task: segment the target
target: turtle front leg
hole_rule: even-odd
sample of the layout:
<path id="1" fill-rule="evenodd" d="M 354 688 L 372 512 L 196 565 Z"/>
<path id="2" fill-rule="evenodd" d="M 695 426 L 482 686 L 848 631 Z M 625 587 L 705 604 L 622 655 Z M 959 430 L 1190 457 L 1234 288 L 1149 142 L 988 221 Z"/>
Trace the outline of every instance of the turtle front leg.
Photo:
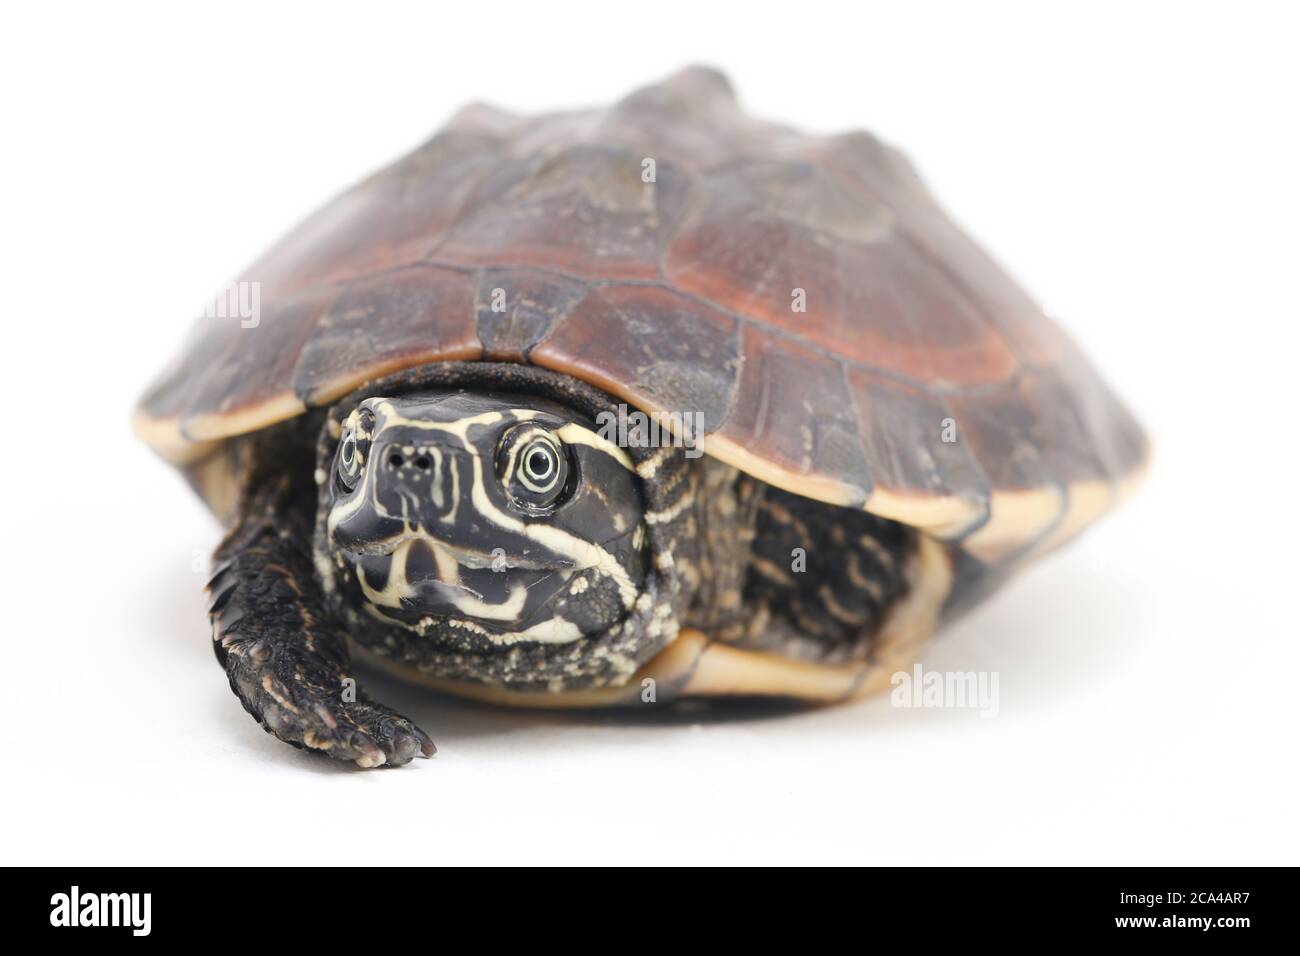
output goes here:
<path id="1" fill-rule="evenodd" d="M 419 753 L 430 757 L 436 750 L 430 738 L 415 724 L 359 692 L 352 677 L 343 628 L 327 608 L 310 557 L 310 516 L 295 504 L 288 481 L 279 478 L 247 497 L 240 519 L 215 552 L 213 573 L 208 585 L 214 648 L 236 695 L 267 732 L 296 747 L 312 750 L 365 767 L 404 765 Z"/>

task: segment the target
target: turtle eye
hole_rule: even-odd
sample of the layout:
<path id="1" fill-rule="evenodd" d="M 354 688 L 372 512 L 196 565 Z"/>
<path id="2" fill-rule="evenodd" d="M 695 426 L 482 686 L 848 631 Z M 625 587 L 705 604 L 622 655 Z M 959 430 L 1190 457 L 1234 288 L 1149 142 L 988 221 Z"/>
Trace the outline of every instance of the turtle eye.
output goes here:
<path id="1" fill-rule="evenodd" d="M 348 491 L 352 490 L 360 476 L 363 464 L 361 451 L 355 431 L 349 428 L 341 438 L 338 451 L 337 462 L 337 471 L 340 483 Z"/>
<path id="2" fill-rule="evenodd" d="M 498 461 L 499 476 L 509 497 L 516 503 L 527 510 L 541 511 L 554 507 L 566 491 L 570 471 L 568 457 L 564 446 L 552 435 L 536 426 L 526 425 L 508 432 L 502 439 Z"/>
<path id="3" fill-rule="evenodd" d="M 560 463 L 558 453 L 552 443 L 543 439 L 535 439 L 526 446 L 521 456 L 520 478 L 523 484 L 535 493 L 544 494 L 552 490 L 559 481 Z"/>

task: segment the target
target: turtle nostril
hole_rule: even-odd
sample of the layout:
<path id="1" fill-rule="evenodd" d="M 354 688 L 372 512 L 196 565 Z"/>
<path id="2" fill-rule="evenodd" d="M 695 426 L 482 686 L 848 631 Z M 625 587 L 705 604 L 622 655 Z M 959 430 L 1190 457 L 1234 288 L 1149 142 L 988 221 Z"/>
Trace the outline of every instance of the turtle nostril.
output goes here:
<path id="1" fill-rule="evenodd" d="M 398 468 L 402 466 L 404 462 L 403 456 L 398 453 L 392 453 L 389 458 L 389 463 L 391 467 Z"/>
<path id="2" fill-rule="evenodd" d="M 415 460 L 416 467 L 422 470 L 428 470 L 431 463 L 429 458 L 425 456 L 421 456 Z"/>

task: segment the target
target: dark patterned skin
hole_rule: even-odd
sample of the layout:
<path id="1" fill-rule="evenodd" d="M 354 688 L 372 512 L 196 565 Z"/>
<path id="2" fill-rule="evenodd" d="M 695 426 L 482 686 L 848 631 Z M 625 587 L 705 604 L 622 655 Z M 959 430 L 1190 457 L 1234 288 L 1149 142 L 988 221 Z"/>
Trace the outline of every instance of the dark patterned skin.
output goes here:
<path id="1" fill-rule="evenodd" d="M 217 549 L 210 587 L 214 648 L 234 691 L 249 712 L 271 733 L 295 747 L 313 750 L 366 767 L 405 764 L 418 754 L 431 757 L 436 747 L 422 730 L 358 690 L 350 701 L 348 680 L 353 680 L 341 622 L 326 605 L 310 561 L 310 511 L 300 504 L 306 488 L 287 475 L 269 480 L 249 494 L 240 523 Z"/>

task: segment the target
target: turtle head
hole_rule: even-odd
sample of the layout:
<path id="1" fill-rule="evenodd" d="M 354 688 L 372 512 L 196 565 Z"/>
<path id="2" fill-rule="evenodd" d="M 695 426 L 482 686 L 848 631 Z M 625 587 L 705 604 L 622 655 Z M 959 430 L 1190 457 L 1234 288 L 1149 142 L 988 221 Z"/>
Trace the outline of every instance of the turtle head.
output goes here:
<path id="1" fill-rule="evenodd" d="M 628 456 L 564 407 L 547 401 L 447 392 L 368 398 L 344 419 L 328 481 L 324 529 L 332 559 L 354 598 L 375 617 L 426 634 L 451 637 L 468 646 L 531 641 L 562 644 L 607 629 L 622 619 L 641 589 L 646 567 L 639 483 Z"/>

